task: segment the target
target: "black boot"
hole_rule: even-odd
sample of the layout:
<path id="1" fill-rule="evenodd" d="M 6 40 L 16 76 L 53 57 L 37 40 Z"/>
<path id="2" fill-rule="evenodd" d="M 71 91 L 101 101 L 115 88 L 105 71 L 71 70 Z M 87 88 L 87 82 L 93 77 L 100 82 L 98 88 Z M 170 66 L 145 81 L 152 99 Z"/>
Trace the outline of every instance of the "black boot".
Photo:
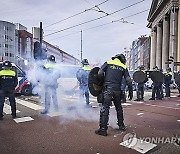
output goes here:
<path id="1" fill-rule="evenodd" d="M 108 122 L 108 116 L 102 115 L 104 114 L 100 112 L 100 118 L 99 125 L 99 129 L 98 129 L 94 132 L 99 135 L 106 136 L 107 136 L 107 132 L 108 126 L 107 128 Z"/>
<path id="2" fill-rule="evenodd" d="M 128 128 L 123 124 L 121 125 L 119 125 L 119 129 L 118 130 L 124 131 Z"/>
<path id="3" fill-rule="evenodd" d="M 99 135 L 106 136 L 107 136 L 107 130 L 100 128 L 96 130 L 95 129 L 95 133 Z"/>

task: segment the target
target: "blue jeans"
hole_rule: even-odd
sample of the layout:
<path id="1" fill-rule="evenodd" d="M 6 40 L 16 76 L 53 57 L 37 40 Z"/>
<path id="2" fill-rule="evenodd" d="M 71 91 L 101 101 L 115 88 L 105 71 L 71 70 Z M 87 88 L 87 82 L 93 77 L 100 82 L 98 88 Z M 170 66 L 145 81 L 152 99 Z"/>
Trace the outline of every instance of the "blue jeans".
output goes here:
<path id="1" fill-rule="evenodd" d="M 80 99 L 83 100 L 84 98 L 84 94 L 86 99 L 86 103 L 88 106 L 90 102 L 89 101 L 89 91 L 88 86 L 80 85 Z"/>

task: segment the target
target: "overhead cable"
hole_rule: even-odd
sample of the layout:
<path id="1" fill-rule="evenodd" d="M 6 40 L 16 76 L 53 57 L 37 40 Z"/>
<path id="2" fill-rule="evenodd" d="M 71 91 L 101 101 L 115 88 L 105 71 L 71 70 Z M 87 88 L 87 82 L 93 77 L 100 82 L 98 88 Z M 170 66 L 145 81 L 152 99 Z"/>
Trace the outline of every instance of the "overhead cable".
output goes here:
<path id="1" fill-rule="evenodd" d="M 85 12 L 93 9 L 99 6 L 99 5 L 103 5 L 102 4 L 107 2 L 109 0 L 106 0 L 102 2 L 97 5 L 94 6 L 90 8 L 78 13 L 68 17 L 56 22 L 44 27 L 45 28 L 52 26 L 61 22 L 67 20 L 71 18 L 79 15 L 85 13 Z"/>
<path id="2" fill-rule="evenodd" d="M 148 9 L 143 11 L 127 16 L 117 20 L 112 20 L 114 21 L 109 22 L 99 25 L 92 27 L 82 30 L 82 31 L 86 31 L 92 29 L 100 27 L 111 24 L 116 22 L 120 22 L 124 23 L 135 24 L 130 22 L 129 22 L 123 19 L 129 18 L 136 15 L 140 14 L 149 10 L 150 9 Z M 55 40 L 61 38 L 72 35 L 79 33 L 81 31 L 77 31 L 75 32 L 70 34 L 64 35 L 50 40 Z"/>
<path id="3" fill-rule="evenodd" d="M 100 19 L 104 18 L 104 17 L 112 15 L 116 13 L 124 10 L 138 4 L 143 2 L 144 1 L 146 0 L 142 0 L 140 1 L 135 3 L 121 9 L 116 11 L 109 14 L 103 15 L 105 16 L 98 17 L 98 18 L 87 21 L 73 26 L 60 30 L 46 35 L 44 36 L 48 36 L 64 31 L 75 27 L 79 27 L 78 26 L 86 24 Z"/>

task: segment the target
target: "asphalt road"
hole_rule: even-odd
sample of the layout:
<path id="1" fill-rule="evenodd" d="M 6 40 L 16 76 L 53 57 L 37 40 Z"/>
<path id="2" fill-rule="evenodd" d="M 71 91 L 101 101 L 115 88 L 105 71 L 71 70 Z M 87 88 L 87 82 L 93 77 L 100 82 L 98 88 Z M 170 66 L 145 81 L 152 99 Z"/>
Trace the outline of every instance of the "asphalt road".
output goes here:
<path id="1" fill-rule="evenodd" d="M 146 93 L 145 100 L 144 102 L 137 102 L 131 101 L 124 104 L 123 103 L 125 123 L 128 129 L 124 132 L 116 130 L 117 127 L 116 122 L 116 113 L 113 105 L 110 110 L 110 118 L 109 122 L 108 135 L 107 137 L 97 135 L 93 132 L 98 128 L 99 116 L 99 107 L 95 99 L 91 97 L 92 108 L 84 108 L 84 105 L 80 103 L 77 96 L 64 96 L 60 98 L 60 110 L 58 113 L 53 111 L 53 104 L 51 105 L 52 109 L 50 114 L 46 115 L 42 115 L 39 113 L 43 108 L 42 101 L 33 96 L 27 97 L 19 96 L 16 98 L 18 111 L 17 115 L 20 117 L 15 121 L 11 118 L 7 100 L 4 112 L 4 119 L 0 123 L 0 153 L 5 154 L 22 154 L 26 153 L 33 154 L 41 154 L 39 153 L 50 154 L 116 154 L 120 153 L 125 154 L 147 153 L 178 154 L 180 153 L 180 146 L 174 142 L 176 138 L 174 136 L 180 132 L 180 98 L 174 96 L 178 95 L 174 93 L 172 98 L 155 101 L 147 101 L 151 94 L 152 93 Z M 144 141 L 148 141 L 152 143 L 142 142 Z M 21 120 L 25 120 L 25 122 L 19 121 Z"/>

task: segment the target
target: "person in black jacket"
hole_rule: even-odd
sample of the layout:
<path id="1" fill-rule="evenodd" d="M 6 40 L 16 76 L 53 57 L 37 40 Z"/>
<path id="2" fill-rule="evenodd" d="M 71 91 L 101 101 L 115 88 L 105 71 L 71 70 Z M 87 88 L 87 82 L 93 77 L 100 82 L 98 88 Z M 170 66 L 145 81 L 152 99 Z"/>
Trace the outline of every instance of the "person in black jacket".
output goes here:
<path id="1" fill-rule="evenodd" d="M 126 61 L 125 56 L 122 54 L 118 54 L 108 61 L 104 63 L 98 72 L 99 79 L 104 77 L 103 92 L 103 96 L 104 100 L 101 107 L 100 112 L 100 118 L 99 125 L 99 129 L 98 129 L 94 132 L 99 135 L 107 136 L 108 123 L 109 119 L 109 111 L 111 103 L 112 99 L 113 100 L 117 114 L 117 123 L 119 127 L 119 130 L 125 130 L 126 128 L 124 124 L 123 111 L 121 103 L 121 90 L 122 78 L 124 77 L 128 86 L 129 92 L 129 99 L 131 100 L 133 96 L 133 91 L 131 78 L 127 69 L 125 65 Z"/>
<path id="2" fill-rule="evenodd" d="M 17 86 L 18 82 L 17 76 L 16 72 L 12 69 L 12 65 L 10 61 L 5 61 L 4 63 L 3 61 L 2 70 L 0 72 L 0 120 L 4 119 L 3 118 L 3 106 L 4 108 L 5 97 L 8 97 L 9 99 L 12 114 L 11 114 L 13 118 L 16 118 L 16 105 L 15 96 L 14 91 L 15 93 L 15 87 Z"/>
<path id="3" fill-rule="evenodd" d="M 162 93 L 161 95 L 162 91 L 161 88 L 162 82 L 153 82 L 152 87 L 153 85 L 152 90 L 152 97 L 148 100 L 156 100 L 154 99 L 162 100 Z M 153 71 L 160 71 L 160 70 L 156 65 L 153 69 Z"/>
<path id="4" fill-rule="evenodd" d="M 164 74 L 164 78 L 165 90 L 165 95 L 166 93 L 165 97 L 170 97 L 170 84 L 172 83 L 171 78 L 172 80 L 172 75 L 171 68 L 169 67 L 165 70 L 168 71 Z"/>
<path id="5" fill-rule="evenodd" d="M 146 78 L 144 82 L 140 83 L 138 83 L 137 88 L 137 99 L 133 100 L 136 101 L 144 101 L 144 85 L 148 80 L 147 75 Z M 139 71 L 141 71 L 145 73 L 144 70 L 144 66 L 139 66 Z"/>

